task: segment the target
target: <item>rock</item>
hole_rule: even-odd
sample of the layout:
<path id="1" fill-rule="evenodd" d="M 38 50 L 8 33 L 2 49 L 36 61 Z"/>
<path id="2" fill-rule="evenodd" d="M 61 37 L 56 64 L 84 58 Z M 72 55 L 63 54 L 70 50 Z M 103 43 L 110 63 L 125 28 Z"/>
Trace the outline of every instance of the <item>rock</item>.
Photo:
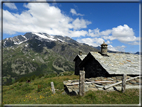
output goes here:
<path id="1" fill-rule="evenodd" d="M 76 93 L 77 96 L 79 94 L 79 90 L 77 90 L 73 91 Z"/>
<path id="2" fill-rule="evenodd" d="M 95 88 L 89 88 L 89 90 L 93 91 L 97 91 L 99 89 Z"/>
<path id="3" fill-rule="evenodd" d="M 71 88 L 75 89 L 79 89 L 79 86 L 74 86 Z"/>
<path id="4" fill-rule="evenodd" d="M 100 90 L 104 90 L 105 89 L 99 88 L 96 89 Z"/>
<path id="5" fill-rule="evenodd" d="M 122 76 L 116 76 L 117 81 L 118 80 L 122 80 Z"/>
<path id="6" fill-rule="evenodd" d="M 129 77 L 131 76 L 127 76 L 127 79 L 131 78 Z"/>
<path id="7" fill-rule="evenodd" d="M 91 84 L 89 85 L 87 86 L 89 87 L 94 87 L 96 86 Z"/>
<path id="8" fill-rule="evenodd" d="M 68 91 L 71 92 L 72 92 L 72 89 L 68 88 Z"/>
<path id="9" fill-rule="evenodd" d="M 131 81 L 129 82 L 133 84 L 134 84 L 138 83 L 137 82 L 133 80 Z"/>
<path id="10" fill-rule="evenodd" d="M 85 85 L 85 88 L 88 88 L 88 85 Z"/>
<path id="11" fill-rule="evenodd" d="M 68 82 L 72 82 L 72 80 L 68 80 Z"/>
<path id="12" fill-rule="evenodd" d="M 116 77 L 110 77 L 114 80 L 116 80 Z"/>
<path id="13" fill-rule="evenodd" d="M 62 92 L 62 95 L 66 95 L 67 94 L 64 90 L 64 92 Z"/>
<path id="14" fill-rule="evenodd" d="M 85 92 L 89 91 L 88 88 L 85 87 L 84 89 L 84 93 Z"/>

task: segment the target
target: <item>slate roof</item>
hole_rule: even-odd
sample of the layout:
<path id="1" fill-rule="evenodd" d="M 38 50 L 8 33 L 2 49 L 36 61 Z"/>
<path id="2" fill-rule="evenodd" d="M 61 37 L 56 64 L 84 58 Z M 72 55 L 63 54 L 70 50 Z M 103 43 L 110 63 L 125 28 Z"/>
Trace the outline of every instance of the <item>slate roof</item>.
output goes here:
<path id="1" fill-rule="evenodd" d="M 96 52 L 90 52 L 90 53 L 102 66 L 109 74 L 123 74 L 125 73 L 129 75 L 140 75 L 140 59 L 141 55 L 132 54 L 116 53 L 108 53 L 106 54 L 110 57 L 104 56 L 103 57 L 100 53 Z"/>
<path id="2" fill-rule="evenodd" d="M 81 61 L 88 55 L 77 55 L 74 60 L 75 61 L 78 56 L 81 60 Z"/>

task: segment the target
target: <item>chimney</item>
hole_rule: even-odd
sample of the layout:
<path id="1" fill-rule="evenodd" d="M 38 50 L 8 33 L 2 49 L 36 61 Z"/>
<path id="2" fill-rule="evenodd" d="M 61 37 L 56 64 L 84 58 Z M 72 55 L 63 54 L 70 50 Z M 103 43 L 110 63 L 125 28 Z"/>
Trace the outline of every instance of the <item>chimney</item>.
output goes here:
<path id="1" fill-rule="evenodd" d="M 107 57 L 107 46 L 109 45 L 105 44 L 105 43 L 104 41 L 102 45 L 101 43 L 101 53 L 102 55 L 106 55 Z"/>
<path id="2" fill-rule="evenodd" d="M 79 51 L 79 55 L 82 56 L 82 51 Z"/>

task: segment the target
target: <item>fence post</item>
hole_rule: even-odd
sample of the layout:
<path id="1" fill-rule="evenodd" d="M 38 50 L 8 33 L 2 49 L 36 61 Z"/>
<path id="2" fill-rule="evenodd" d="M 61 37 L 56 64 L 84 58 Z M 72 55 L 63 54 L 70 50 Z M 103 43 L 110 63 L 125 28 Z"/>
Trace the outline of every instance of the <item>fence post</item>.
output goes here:
<path id="1" fill-rule="evenodd" d="M 85 78 L 85 71 L 80 71 L 79 84 L 79 94 L 80 96 L 84 96 L 84 90 L 85 84 L 84 86 Z"/>
<path id="2" fill-rule="evenodd" d="M 124 93 L 125 92 L 126 84 L 126 80 L 127 74 L 123 74 L 122 83 L 122 92 Z"/>
<path id="3" fill-rule="evenodd" d="M 55 94 L 55 91 L 54 84 L 55 83 L 51 82 L 51 89 L 53 94 Z"/>

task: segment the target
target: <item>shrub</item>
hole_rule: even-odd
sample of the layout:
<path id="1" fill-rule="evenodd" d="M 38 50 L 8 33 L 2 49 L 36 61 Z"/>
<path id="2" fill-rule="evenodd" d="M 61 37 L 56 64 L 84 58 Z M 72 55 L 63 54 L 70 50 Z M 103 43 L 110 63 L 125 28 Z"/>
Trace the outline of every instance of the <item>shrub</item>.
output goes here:
<path id="1" fill-rule="evenodd" d="M 36 77 L 36 75 L 34 75 L 30 77 L 30 80 L 34 80 Z"/>
<path id="2" fill-rule="evenodd" d="M 27 83 L 26 82 L 22 88 L 22 91 L 24 91 L 28 93 L 32 91 L 31 90 L 35 89 L 32 87 Z"/>
<path id="3" fill-rule="evenodd" d="M 44 74 L 40 74 L 38 77 L 40 78 L 44 76 Z"/>
<path id="4" fill-rule="evenodd" d="M 47 78 L 56 77 L 58 75 L 55 73 L 51 73 L 49 74 L 48 74 L 44 77 Z"/>

